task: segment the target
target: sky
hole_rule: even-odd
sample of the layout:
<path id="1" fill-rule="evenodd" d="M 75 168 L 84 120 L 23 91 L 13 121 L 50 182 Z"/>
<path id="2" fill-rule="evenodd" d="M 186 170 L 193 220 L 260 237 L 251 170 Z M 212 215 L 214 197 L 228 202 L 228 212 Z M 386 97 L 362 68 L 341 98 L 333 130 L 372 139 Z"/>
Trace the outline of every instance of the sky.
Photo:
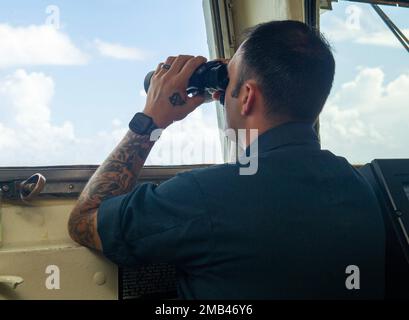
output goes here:
<path id="1" fill-rule="evenodd" d="M 345 157 L 354 164 L 363 164 L 378 158 L 409 158 L 409 54 L 384 24 L 369 4 L 358 4 L 342 1 L 333 4 L 334 10 L 321 14 L 321 31 L 327 38 L 333 48 L 336 62 L 336 72 L 333 90 L 325 106 L 320 119 L 322 148 L 330 150 L 334 153 Z M 386 6 L 380 6 L 393 22 L 409 37 L 409 9 Z"/>
<path id="2" fill-rule="evenodd" d="M 95 164 L 101 163 L 126 132 L 129 121 L 135 113 L 143 110 L 146 95 L 143 90 L 143 81 L 146 74 L 171 55 L 185 54 L 209 56 L 202 5 L 202 0 L 157 1 L 112 0 L 64 1 L 41 1 L 1 0 L 0 8 L 0 166 Z M 200 107 L 184 121 L 174 124 L 165 131 L 151 153 L 147 164 L 161 165 L 222 162 L 215 104 L 207 104 Z"/>
<path id="3" fill-rule="evenodd" d="M 1 0 L 0 5 L 0 166 L 16 166 L 100 164 L 126 132 L 128 123 L 134 113 L 143 110 L 145 99 L 143 80 L 146 74 L 171 55 L 184 54 L 209 56 L 201 0 L 181 0 L 175 1 L 157 0 L 143 1 L 127 0 L 47 1 Z M 335 10 L 321 15 L 321 31 L 325 34 L 333 48 L 337 65 L 334 87 L 321 116 L 321 136 L 323 148 L 328 149 L 354 163 L 365 163 L 375 158 L 408 157 L 409 117 L 409 57 L 369 5 L 341 1 L 333 4 Z M 159 165 L 205 163 L 220 163 L 222 159 L 215 104 L 207 104 L 200 107 L 183 121 L 174 124 L 165 131 L 148 158 L 147 164 Z M 409 9 L 383 7 L 393 21 L 409 35 Z"/>

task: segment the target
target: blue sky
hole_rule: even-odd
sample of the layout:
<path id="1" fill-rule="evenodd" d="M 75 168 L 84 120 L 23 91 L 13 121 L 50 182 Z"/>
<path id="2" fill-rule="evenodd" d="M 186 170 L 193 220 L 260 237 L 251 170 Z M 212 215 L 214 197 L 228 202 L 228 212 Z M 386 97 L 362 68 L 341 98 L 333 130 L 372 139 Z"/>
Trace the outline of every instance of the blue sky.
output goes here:
<path id="1" fill-rule="evenodd" d="M 185 0 L 171 1 L 157 0 L 143 1 L 127 0 L 47 1 L 1 0 L 0 5 L 0 126 L 0 166 L 25 165 L 91 164 L 100 163 L 124 133 L 128 122 L 135 112 L 143 110 L 145 98 L 141 93 L 144 75 L 169 55 L 186 54 L 209 56 L 201 0 Z M 366 162 L 376 157 L 409 157 L 405 142 L 409 134 L 407 126 L 407 93 L 409 89 L 409 71 L 408 54 L 389 37 L 390 33 L 369 5 L 341 1 L 333 4 L 335 10 L 321 15 L 321 30 L 328 38 L 334 49 L 337 66 L 336 76 L 333 90 L 322 117 L 322 138 L 324 147 L 345 156 L 352 162 Z M 184 121 L 171 127 L 151 155 L 150 164 L 180 164 L 221 161 L 221 156 L 214 103 L 202 106 Z M 382 7 L 399 27 L 409 30 L 409 9 Z M 50 5 L 56 5 L 59 10 L 60 26 L 56 31 L 44 25 L 50 16 L 45 9 Z M 360 25 L 358 29 L 348 26 L 351 10 L 359 15 Z M 202 157 L 202 152 L 210 153 L 211 157 Z M 174 155 L 170 160 L 166 157 L 170 152 Z"/>
<path id="2" fill-rule="evenodd" d="M 0 78 L 6 79 L 17 69 L 22 69 L 29 75 L 38 73 L 52 79 L 53 85 L 52 96 L 47 103 L 51 112 L 49 122 L 58 131 L 67 121 L 71 124 L 74 132 L 66 142 L 70 144 L 82 144 L 78 139 L 99 139 L 95 135 L 103 133 L 107 143 L 96 146 L 97 151 L 92 155 L 81 152 L 93 147 L 89 141 L 77 149 L 69 148 L 71 152 L 65 151 L 61 142 L 57 141 L 55 147 L 43 150 L 50 156 L 26 159 L 17 151 L 9 152 L 9 156 L 3 155 L 0 165 L 41 164 L 61 164 L 98 163 L 103 159 L 116 142 L 134 113 L 143 109 L 145 98 L 140 92 L 143 88 L 144 76 L 170 55 L 187 54 L 208 56 L 208 51 L 203 13 L 201 0 L 157 1 L 112 0 L 75 2 L 71 1 L 38 1 L 34 2 L 7 0 L 0 3 L 0 23 L 13 29 L 6 32 L 15 34 L 18 28 L 44 25 L 50 14 L 46 14 L 46 9 L 50 4 L 58 6 L 60 17 L 60 25 L 58 33 L 69 37 L 70 46 L 79 51 L 87 58 L 84 64 L 66 57 L 70 65 L 45 63 L 24 63 L 29 57 L 24 57 L 16 63 L 8 63 L 0 69 Z M 208 162 L 221 161 L 221 149 L 218 137 L 215 107 L 212 103 L 201 107 L 200 114 L 192 117 L 200 121 L 204 131 L 211 129 L 214 133 L 215 154 Z M 127 59 L 101 54 L 97 46 L 98 41 L 110 45 L 118 45 L 128 50 L 137 50 L 143 53 L 143 59 Z M 197 154 L 193 156 L 185 156 L 187 163 L 204 161 L 202 156 Z M 169 160 L 169 164 L 183 163 L 179 156 Z M 192 131 L 184 132 L 185 143 Z M 172 130 L 187 131 L 179 126 Z M 156 159 L 155 164 L 164 164 L 160 159 Z M 114 134 L 110 135 L 110 130 L 117 130 Z M 194 140 L 200 139 L 197 133 Z M 64 131 L 71 131 L 68 126 Z M 19 76 L 17 83 L 22 81 Z"/>
<path id="3" fill-rule="evenodd" d="M 321 135 L 323 147 L 329 149 L 335 153 L 344 156 L 353 163 L 366 163 L 375 158 L 398 158 L 409 157 L 409 152 L 407 148 L 407 139 L 409 135 L 409 129 L 407 125 L 409 118 L 408 98 L 409 88 L 409 58 L 408 54 L 382 21 L 369 4 L 359 4 L 343 1 L 333 4 L 333 11 L 327 12 L 321 15 L 321 30 L 327 37 L 333 47 L 336 64 L 336 74 L 333 89 L 321 116 Z M 390 18 L 409 37 L 409 9 L 386 6 L 380 6 Z"/>
<path id="4" fill-rule="evenodd" d="M 39 25 L 44 23 L 47 16 L 45 9 L 51 4 L 57 5 L 60 10 L 61 31 L 69 35 L 75 45 L 93 57 L 86 66 L 42 66 L 26 68 L 27 70 L 43 72 L 52 76 L 56 83 L 52 121 L 59 124 L 68 119 L 77 124 L 76 128 L 79 134 L 89 134 L 95 131 L 96 127 L 104 128 L 112 118 L 117 118 L 126 122 L 136 111 L 140 111 L 144 103 L 144 98 L 139 95 L 144 75 L 169 55 L 184 53 L 195 55 L 208 55 L 201 1 L 184 0 L 172 1 L 96 0 L 80 1 L 39 1 L 8 0 L 0 2 L 0 21 L 16 26 Z M 92 44 L 96 38 L 104 41 L 142 49 L 151 53 L 144 61 L 129 61 L 98 56 Z M 99 124 L 89 125 L 89 119 L 95 119 L 96 114 Z M 2 74 L 11 70 L 1 70 Z"/>
<path id="5" fill-rule="evenodd" d="M 390 80 L 399 75 L 403 68 L 408 66 L 408 54 L 402 47 L 394 48 L 386 46 L 367 46 L 349 41 L 338 41 L 335 39 L 330 39 L 331 43 L 333 47 L 337 64 L 336 76 L 334 86 L 336 91 L 342 83 L 354 76 L 355 71 L 353 66 L 364 65 L 370 67 L 384 66 L 388 71 L 385 79 Z M 380 18 L 371 7 L 369 4 L 358 4 L 345 1 L 340 1 L 337 3 L 333 3 L 333 7 L 334 11 L 325 13 L 321 17 L 321 30 L 325 33 L 327 29 L 331 24 L 331 19 L 335 17 L 346 20 L 348 16 L 346 12 L 348 7 L 355 6 L 359 8 L 372 19 L 374 23 L 380 28 L 391 34 Z M 390 6 L 381 6 L 382 9 L 399 28 L 409 28 L 409 9 L 397 8 Z"/>

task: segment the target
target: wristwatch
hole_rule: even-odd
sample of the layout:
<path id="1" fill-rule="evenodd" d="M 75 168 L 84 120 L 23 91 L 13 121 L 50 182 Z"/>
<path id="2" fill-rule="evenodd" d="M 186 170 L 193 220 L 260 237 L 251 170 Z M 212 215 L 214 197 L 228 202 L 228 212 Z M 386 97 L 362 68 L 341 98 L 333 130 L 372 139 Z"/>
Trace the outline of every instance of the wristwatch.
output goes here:
<path id="1" fill-rule="evenodd" d="M 153 121 L 153 119 L 149 116 L 141 112 L 139 112 L 135 114 L 135 115 L 132 119 L 129 124 L 129 129 L 133 131 L 135 133 L 139 135 L 149 135 L 155 130 L 159 128 Z"/>

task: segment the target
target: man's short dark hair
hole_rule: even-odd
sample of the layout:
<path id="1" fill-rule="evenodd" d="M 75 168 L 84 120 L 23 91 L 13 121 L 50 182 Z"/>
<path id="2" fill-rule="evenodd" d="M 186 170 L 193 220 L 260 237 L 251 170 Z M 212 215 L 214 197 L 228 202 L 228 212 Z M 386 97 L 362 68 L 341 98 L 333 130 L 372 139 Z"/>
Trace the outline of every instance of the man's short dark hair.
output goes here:
<path id="1" fill-rule="evenodd" d="M 246 80 L 254 78 L 260 86 L 261 91 L 265 99 L 268 109 L 268 114 L 276 114 L 289 117 L 294 120 L 307 121 L 315 121 L 321 112 L 332 86 L 335 69 L 335 62 L 329 45 L 321 34 L 300 21 L 276 21 L 260 24 L 248 30 L 245 34 L 243 45 L 243 58 L 239 73 L 239 80 L 236 87 L 231 95 L 236 96 L 241 87 Z"/>

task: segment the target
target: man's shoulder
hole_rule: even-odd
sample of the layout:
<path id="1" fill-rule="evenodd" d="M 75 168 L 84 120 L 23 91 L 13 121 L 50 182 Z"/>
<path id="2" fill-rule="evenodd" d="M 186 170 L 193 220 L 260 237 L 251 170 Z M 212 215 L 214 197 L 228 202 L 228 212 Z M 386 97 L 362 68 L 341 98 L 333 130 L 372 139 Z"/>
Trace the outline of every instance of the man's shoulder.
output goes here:
<path id="1" fill-rule="evenodd" d="M 233 163 L 223 163 L 225 164 L 220 164 L 208 166 L 201 168 L 196 168 L 191 170 L 185 171 L 179 173 L 172 179 L 170 181 L 174 180 L 174 182 L 182 180 L 186 183 L 194 185 L 203 187 L 207 185 L 212 185 L 213 187 L 216 180 L 223 181 L 228 178 L 230 181 L 233 176 L 238 174 L 239 166 Z"/>
<path id="2" fill-rule="evenodd" d="M 235 163 L 221 163 L 223 164 L 218 164 L 206 166 L 201 168 L 196 168 L 185 172 L 196 176 L 198 176 L 212 174 L 217 174 L 221 172 L 224 172 L 233 170 L 237 168 L 237 164 Z"/>
<path id="3" fill-rule="evenodd" d="M 189 171 L 184 172 L 184 174 L 190 175 L 192 178 L 200 180 L 211 178 L 219 178 L 227 176 L 230 176 L 238 172 L 239 168 L 238 164 L 232 163 L 225 163 L 221 164 L 213 165 L 201 168 L 197 168 Z"/>

